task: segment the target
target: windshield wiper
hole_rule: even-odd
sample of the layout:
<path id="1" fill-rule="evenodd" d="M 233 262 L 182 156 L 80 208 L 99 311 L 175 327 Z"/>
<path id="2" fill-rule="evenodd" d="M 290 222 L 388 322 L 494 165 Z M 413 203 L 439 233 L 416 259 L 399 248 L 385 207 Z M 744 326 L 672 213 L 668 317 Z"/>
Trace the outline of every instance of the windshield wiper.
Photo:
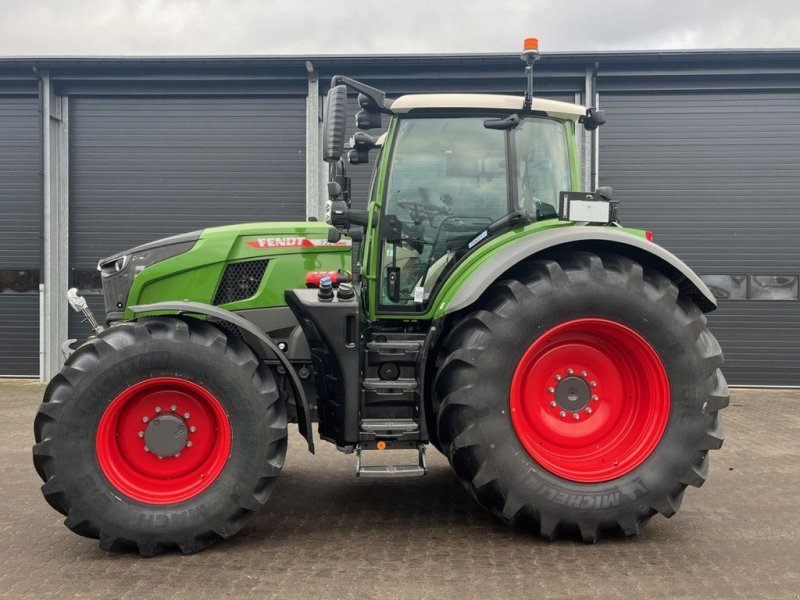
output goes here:
<path id="1" fill-rule="evenodd" d="M 489 237 L 504 232 L 517 226 L 524 225 L 533 222 L 527 210 L 523 209 L 517 209 L 499 218 L 491 223 L 480 233 L 468 243 L 467 248 L 471 249 L 478 244 Z"/>

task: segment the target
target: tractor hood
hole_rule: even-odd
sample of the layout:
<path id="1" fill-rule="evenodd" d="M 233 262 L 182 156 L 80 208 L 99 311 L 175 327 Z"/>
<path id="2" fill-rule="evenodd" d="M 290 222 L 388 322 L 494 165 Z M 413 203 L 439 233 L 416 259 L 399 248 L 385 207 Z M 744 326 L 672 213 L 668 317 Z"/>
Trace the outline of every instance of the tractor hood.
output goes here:
<path id="1" fill-rule="evenodd" d="M 312 271 L 350 270 L 350 239 L 328 242 L 329 224 L 314 222 L 263 222 L 215 227 L 161 239 L 102 259 L 99 264 L 106 307 L 107 322 L 134 317 L 126 310 L 128 306 L 168 301 L 185 300 L 223 306 L 230 310 L 284 305 L 283 289 L 305 286 L 305 273 Z"/>

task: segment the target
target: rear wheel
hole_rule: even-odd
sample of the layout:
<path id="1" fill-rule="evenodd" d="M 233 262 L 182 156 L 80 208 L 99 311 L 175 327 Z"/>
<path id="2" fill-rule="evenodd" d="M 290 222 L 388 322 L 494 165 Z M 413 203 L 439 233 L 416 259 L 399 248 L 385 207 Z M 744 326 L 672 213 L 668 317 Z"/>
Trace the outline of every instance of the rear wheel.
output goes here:
<path id="1" fill-rule="evenodd" d="M 702 485 L 708 470 L 707 451 L 722 446 L 722 427 L 717 412 L 728 404 L 727 384 L 720 370 L 722 355 L 701 311 L 664 276 L 620 255 L 571 252 L 524 263 L 486 294 L 483 308 L 458 321 L 444 342 L 446 357 L 435 381 L 438 438 L 459 478 L 484 506 L 508 523 L 534 529 L 549 538 L 577 532 L 585 541 L 594 541 L 605 532 L 619 531 L 632 536 L 656 511 L 669 517 L 679 508 L 686 485 Z"/>
<path id="2" fill-rule="evenodd" d="M 218 539 L 230 537 L 266 502 L 284 461 L 286 449 L 286 409 L 271 372 L 239 338 L 201 320 L 158 317 L 114 326 L 79 348 L 49 385 L 35 422 L 34 465 L 45 483 L 42 489 L 47 502 L 67 516 L 65 524 L 78 534 L 99 539 L 101 547 L 110 550 L 133 548 L 147 556 L 175 547 L 187 553 L 198 551 Z"/>

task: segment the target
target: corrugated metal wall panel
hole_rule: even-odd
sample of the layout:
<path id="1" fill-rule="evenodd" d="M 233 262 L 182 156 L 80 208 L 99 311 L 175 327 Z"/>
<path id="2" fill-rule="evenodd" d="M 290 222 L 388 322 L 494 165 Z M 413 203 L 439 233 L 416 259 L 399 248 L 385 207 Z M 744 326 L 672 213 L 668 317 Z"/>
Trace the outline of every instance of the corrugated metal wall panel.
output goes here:
<path id="1" fill-rule="evenodd" d="M 40 270 L 41 264 L 43 218 L 42 214 L 40 127 L 40 115 L 38 97 L 29 96 L 0 96 L 0 270 Z M 37 293 L 19 293 L 0 291 L 0 375 L 32 376 L 39 372 L 39 305 Z"/>
<path id="2" fill-rule="evenodd" d="M 671 93 L 601 93 L 600 106 L 607 111 L 608 124 L 600 130 L 600 184 L 613 185 L 623 224 L 655 230 L 656 241 L 677 254 L 701 274 L 800 275 L 800 252 L 796 241 L 800 223 L 800 92 L 755 92 Z M 725 371 L 731 383 L 747 384 L 800 385 L 800 372 L 796 362 L 800 345 L 800 300 L 772 301 L 720 301 L 720 309 L 708 317 L 728 359 Z"/>
<path id="3" fill-rule="evenodd" d="M 70 204 L 71 266 L 78 268 L 92 268 L 101 256 L 164 236 L 210 226 L 258 220 L 304 220 L 305 208 L 305 98 L 304 97 L 77 97 L 70 102 Z"/>
<path id="4" fill-rule="evenodd" d="M 0 295 L 0 376 L 36 376 L 39 371 L 39 323 L 38 294 L 21 294 L 5 293 Z"/>
<path id="5" fill-rule="evenodd" d="M 0 269 L 40 269 L 42 241 L 42 216 L 40 122 L 39 104 L 37 96 L 0 96 Z"/>

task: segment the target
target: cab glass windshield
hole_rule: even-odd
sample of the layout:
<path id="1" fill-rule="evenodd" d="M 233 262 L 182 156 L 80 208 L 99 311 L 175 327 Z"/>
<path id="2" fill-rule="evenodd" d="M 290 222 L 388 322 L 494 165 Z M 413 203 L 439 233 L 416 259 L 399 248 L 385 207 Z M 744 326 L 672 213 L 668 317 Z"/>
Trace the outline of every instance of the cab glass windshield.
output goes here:
<path id="1" fill-rule="evenodd" d="M 385 217 L 396 218 L 401 227 L 400 240 L 384 240 L 381 250 L 381 305 L 425 305 L 438 281 L 450 266 L 468 251 L 475 239 L 487 226 L 510 212 L 513 198 L 518 197 L 520 206 L 541 218 L 554 216 L 559 191 L 568 190 L 570 179 L 565 127 L 558 121 L 536 118 L 524 119 L 512 134 L 515 151 L 515 194 L 509 194 L 509 168 L 507 152 L 507 131 L 485 128 L 486 116 L 403 119 L 399 121 L 394 142 L 384 204 Z"/>

